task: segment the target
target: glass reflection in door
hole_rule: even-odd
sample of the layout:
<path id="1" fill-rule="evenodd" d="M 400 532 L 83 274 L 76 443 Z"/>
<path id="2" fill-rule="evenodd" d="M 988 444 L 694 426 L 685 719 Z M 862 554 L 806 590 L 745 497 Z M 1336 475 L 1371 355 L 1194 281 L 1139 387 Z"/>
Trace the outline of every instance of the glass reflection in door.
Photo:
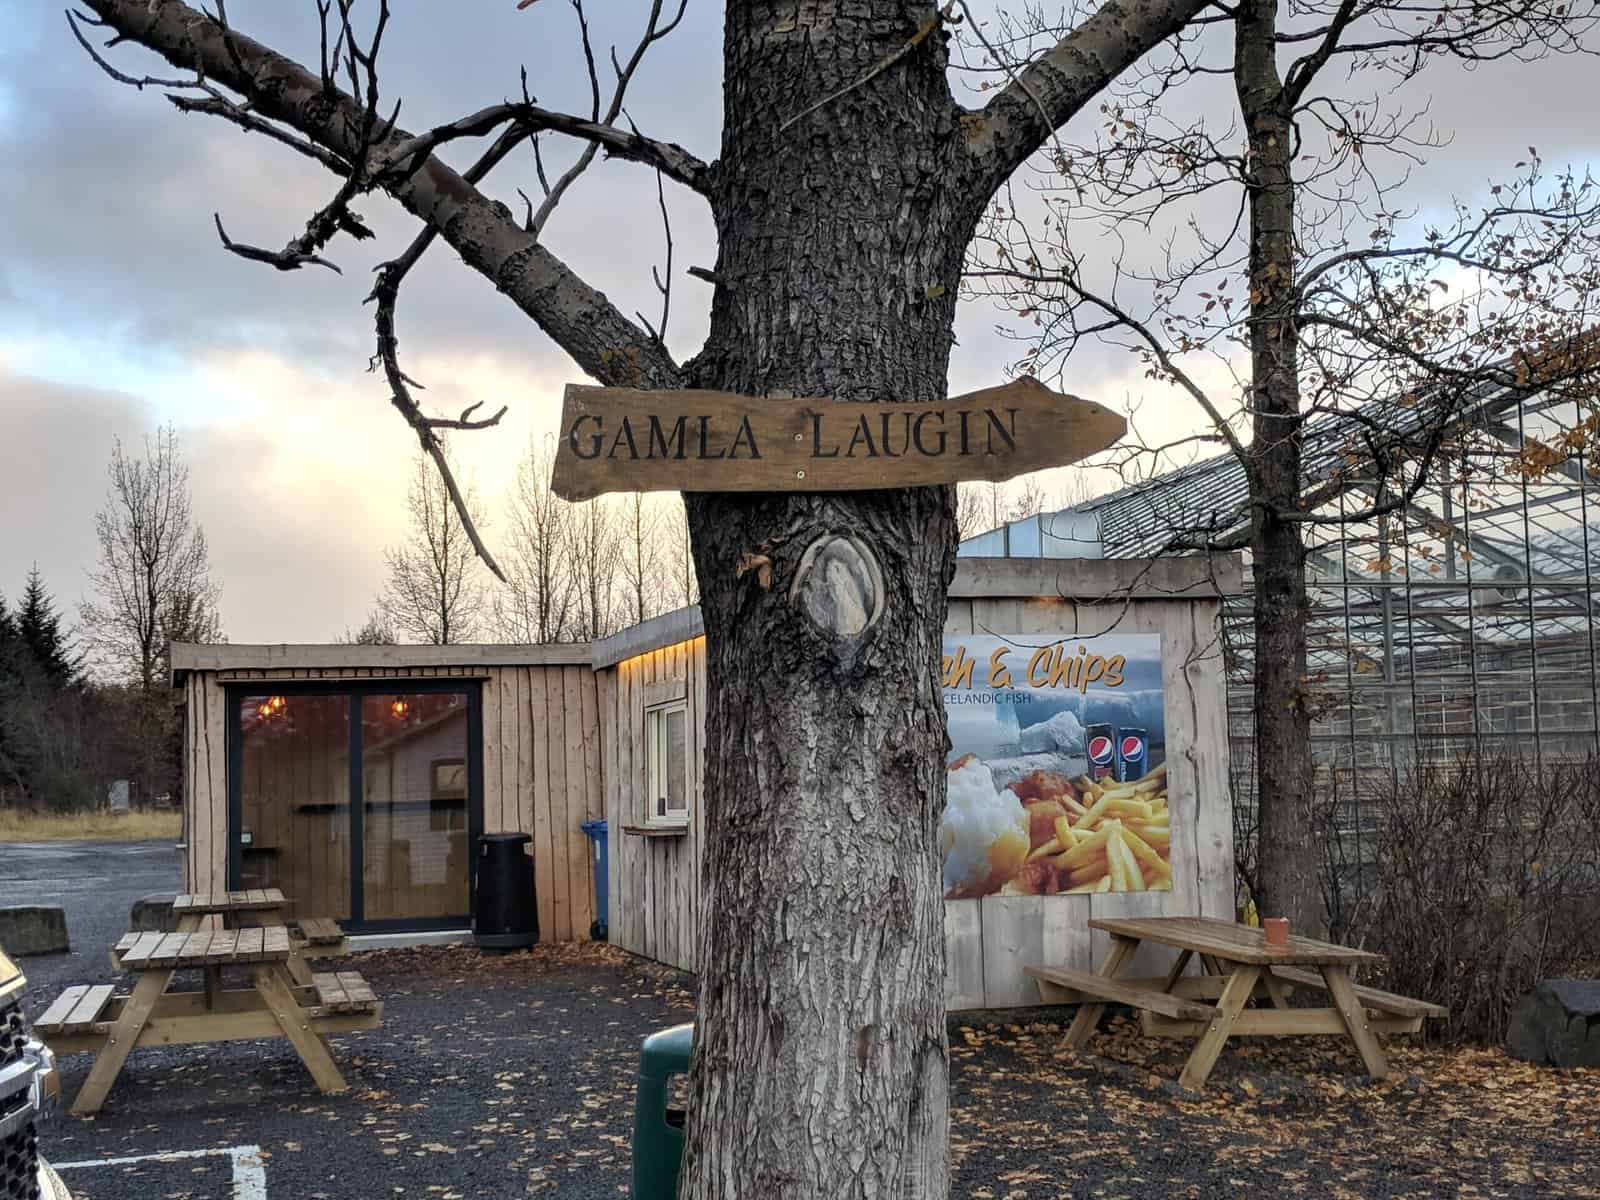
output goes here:
<path id="1" fill-rule="evenodd" d="M 280 887 L 292 904 L 286 915 L 342 919 L 351 916 L 351 816 L 349 802 L 349 738 L 350 700 L 347 695 L 267 694 L 242 696 L 239 701 L 239 887 Z"/>
<path id="2" fill-rule="evenodd" d="M 367 921 L 465 916 L 470 910 L 469 871 L 468 705 L 465 693 L 397 693 L 361 696 L 363 813 L 363 917 Z"/>

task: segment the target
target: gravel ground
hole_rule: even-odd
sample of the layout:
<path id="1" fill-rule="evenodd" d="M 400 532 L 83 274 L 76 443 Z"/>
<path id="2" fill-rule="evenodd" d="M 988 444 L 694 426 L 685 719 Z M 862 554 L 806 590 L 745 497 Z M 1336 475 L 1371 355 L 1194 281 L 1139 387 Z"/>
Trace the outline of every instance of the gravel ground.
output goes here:
<path id="1" fill-rule="evenodd" d="M 262 1178 L 270 1200 L 463 1199 L 507 1196 L 614 1197 L 627 1192 L 635 1056 L 641 1036 L 692 1015 L 684 979 L 606 946 L 555 946 L 495 958 L 455 947 L 369 953 L 351 958 L 386 1002 L 382 1029 L 334 1039 L 351 1092 L 323 1098 L 282 1041 L 138 1051 L 97 1119 L 58 1118 L 43 1134 L 45 1153 L 66 1164 L 184 1150 L 190 1157 L 67 1170 L 75 1194 L 88 1200 L 260 1197 L 236 1181 Z M 1177 1090 L 1182 1047 L 1142 1038 L 1131 1021 L 1116 1021 L 1091 1044 L 1092 1054 L 1058 1054 L 1059 1012 L 963 1018 L 952 1025 L 953 1196 L 990 1200 L 1117 1197 L 1596 1197 L 1600 1188 L 1600 1071 L 1544 1073 L 1493 1052 L 1393 1044 L 1394 1079 L 1380 1085 L 1364 1079 L 1354 1055 L 1329 1038 L 1230 1046 L 1200 1098 Z M 23 961 L 40 993 L 113 975 L 102 951 L 122 930 L 132 898 L 176 886 L 170 845 L 156 852 L 115 844 L 82 850 L 88 884 L 59 846 L 49 879 L 70 867 L 77 882 L 62 890 L 76 954 Z M 36 901 L 15 871 L 41 869 L 33 848 L 0 846 L 0 903 Z M 67 1094 L 81 1083 L 90 1060 L 82 1054 L 64 1061 Z"/>
<path id="2" fill-rule="evenodd" d="M 321 1097 L 288 1046 L 280 1041 L 135 1051 L 100 1115 L 90 1122 L 64 1116 L 46 1128 L 40 1146 L 53 1161 L 69 1162 L 203 1148 L 260 1147 L 269 1198 L 295 1200 L 396 1197 L 463 1198 L 515 1196 L 616 1197 L 627 1182 L 637 1046 L 645 1033 L 692 1017 L 691 1000 L 675 979 L 607 947 L 555 947 L 490 959 L 464 947 L 375 952 L 350 957 L 385 1002 L 383 1025 L 377 1030 L 331 1039 L 351 1091 L 341 1096 Z M 218 1191 L 219 1160 L 188 1160 L 66 1171 L 75 1196 L 101 1199 L 231 1197 L 231 1185 Z M 86 1054 L 65 1060 L 64 1088 L 74 1094 L 90 1064 Z"/>
<path id="3" fill-rule="evenodd" d="M 1498 1050 L 1425 1047 L 1408 1038 L 1390 1040 L 1391 1079 L 1373 1083 L 1343 1040 L 1320 1038 L 1231 1042 L 1200 1097 L 1176 1087 L 1189 1043 L 1144 1038 L 1133 1020 L 1111 1021 L 1083 1052 L 1057 1053 L 1063 1023 L 968 1025 L 952 1030 L 952 1135 L 958 1196 L 1021 1200 L 1063 1197 L 1305 1197 L 1361 1198 L 1509 1197 L 1518 1200 L 1600 1196 L 1600 1070 L 1551 1072 L 1510 1060 Z"/>

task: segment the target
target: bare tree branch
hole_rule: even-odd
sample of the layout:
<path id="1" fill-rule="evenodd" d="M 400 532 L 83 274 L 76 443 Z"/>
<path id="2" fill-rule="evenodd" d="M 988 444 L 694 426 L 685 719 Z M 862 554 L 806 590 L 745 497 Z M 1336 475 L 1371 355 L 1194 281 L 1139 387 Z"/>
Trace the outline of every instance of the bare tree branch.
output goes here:
<path id="1" fill-rule="evenodd" d="M 465 261 L 507 295 L 591 375 L 612 386 L 676 387 L 684 381 L 681 370 L 661 345 L 523 229 L 504 206 L 491 201 L 436 156 L 428 156 L 411 174 L 383 185 L 408 211 L 439 231 Z M 255 116 L 284 125 L 347 162 L 359 160 L 365 108 L 351 95 L 324 87 L 324 79 L 236 30 L 225 32 L 215 20 L 176 0 L 153 5 L 144 0 L 88 0 L 87 6 L 123 38 L 137 42 L 174 64 L 248 98 Z M 395 127 L 373 149 L 379 155 L 415 136 Z M 620 131 L 595 130 L 596 135 L 632 137 Z"/>
<path id="2" fill-rule="evenodd" d="M 461 138 L 482 136 L 512 121 L 528 132 L 555 131 L 591 142 L 616 157 L 649 165 L 700 194 L 710 193 L 712 168 L 676 144 L 657 142 L 633 131 L 563 113 L 554 112 L 526 102 L 507 102 L 489 107 L 400 142 L 386 150 L 384 163 L 374 171 L 375 177 L 384 182 L 404 180 L 442 145 Z"/>
<path id="3" fill-rule="evenodd" d="M 980 111 L 963 116 L 968 147 L 980 186 L 991 192 L 1103 88 L 1145 52 L 1179 31 L 1213 0 L 1109 0 L 1051 49 L 1026 67 Z"/>

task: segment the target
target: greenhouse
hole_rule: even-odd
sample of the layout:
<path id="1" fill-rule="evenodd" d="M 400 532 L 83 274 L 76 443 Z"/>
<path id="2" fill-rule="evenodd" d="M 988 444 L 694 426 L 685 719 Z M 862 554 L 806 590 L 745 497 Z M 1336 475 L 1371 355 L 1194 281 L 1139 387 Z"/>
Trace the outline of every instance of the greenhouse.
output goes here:
<path id="1" fill-rule="evenodd" d="M 1592 618 L 1600 559 L 1600 512 L 1594 471 L 1583 450 L 1564 453 L 1562 435 L 1587 417 L 1570 393 L 1482 384 L 1468 400 L 1405 396 L 1307 422 L 1304 441 L 1305 487 L 1320 502 L 1306 530 L 1311 611 L 1308 633 L 1318 791 L 1339 796 L 1336 832 L 1357 845 L 1343 848 L 1345 861 L 1361 861 L 1362 796 L 1392 789 L 1408 767 L 1510 750 L 1535 764 L 1586 757 L 1600 746 L 1596 633 Z M 1063 558 L 1126 558 L 1201 553 L 1207 545 L 1236 545 L 1248 519 L 1244 470 L 1226 453 L 1052 513 L 1040 514 L 965 541 L 963 555 Z M 1245 589 L 1224 597 L 1223 631 L 1230 681 L 1230 760 L 1238 818 L 1248 822 L 1253 788 L 1253 624 L 1247 560 Z M 1416 484 L 1417 446 L 1445 420 L 1448 402 L 1450 436 L 1420 488 Z"/>

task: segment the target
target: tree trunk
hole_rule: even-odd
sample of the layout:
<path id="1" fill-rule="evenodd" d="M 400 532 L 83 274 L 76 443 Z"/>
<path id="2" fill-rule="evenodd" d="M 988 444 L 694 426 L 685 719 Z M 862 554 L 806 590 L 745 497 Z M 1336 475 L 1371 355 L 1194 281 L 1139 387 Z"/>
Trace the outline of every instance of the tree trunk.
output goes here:
<path id="1" fill-rule="evenodd" d="M 873 493 L 686 496 L 708 643 L 702 975 L 682 1196 L 698 1199 L 944 1197 L 948 1190 L 943 918 L 936 835 L 944 800 L 945 729 L 937 671 L 956 538 L 953 487 Z M 716 200 L 721 247 L 710 337 L 692 383 L 752 395 L 825 395 L 865 402 L 944 397 L 960 262 L 979 215 L 953 164 L 960 152 L 942 34 L 927 39 L 893 67 L 861 82 L 927 18 L 926 0 L 806 6 L 757 0 L 727 6 L 725 131 Z M 784 131 L 784 122 L 841 89 L 849 89 Z"/>
<path id="2" fill-rule="evenodd" d="M 1304 574 L 1305 552 L 1299 524 L 1290 518 L 1301 509 L 1301 424 L 1296 314 L 1292 105 L 1284 97 L 1275 59 L 1277 0 L 1243 0 L 1237 15 L 1235 83 L 1250 146 L 1247 187 L 1251 219 L 1250 272 L 1253 437 L 1247 467 L 1254 506 L 1252 540 L 1254 582 L 1256 775 L 1259 810 L 1257 902 L 1260 913 L 1287 917 L 1295 930 L 1315 936 L 1325 928 L 1311 811 L 1310 717 L 1305 695 L 1308 601 Z"/>

